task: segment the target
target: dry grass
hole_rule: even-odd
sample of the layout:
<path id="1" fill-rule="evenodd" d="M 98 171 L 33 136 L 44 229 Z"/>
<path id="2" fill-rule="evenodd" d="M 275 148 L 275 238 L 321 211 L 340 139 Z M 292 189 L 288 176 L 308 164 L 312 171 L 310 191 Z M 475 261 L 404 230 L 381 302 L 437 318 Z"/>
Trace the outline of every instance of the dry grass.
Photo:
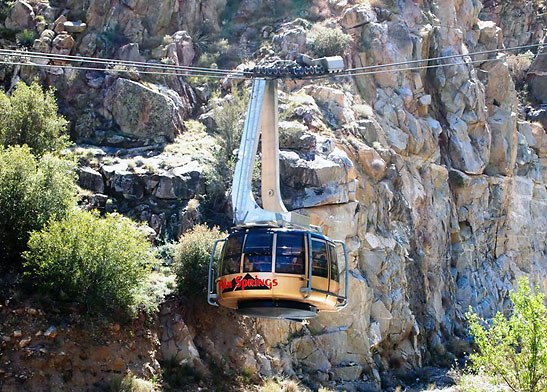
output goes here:
<path id="1" fill-rule="evenodd" d="M 508 387 L 500 384 L 497 380 L 491 377 L 485 375 L 463 374 L 459 376 L 458 384 L 455 388 L 455 392 L 505 392 L 510 391 Z"/>
<path id="2" fill-rule="evenodd" d="M 266 380 L 262 386 L 258 387 L 258 392 L 303 392 L 308 391 L 308 389 L 300 385 L 298 381 L 291 379 L 269 378 L 271 379 Z M 329 390 L 324 389 L 323 392 L 327 392 Z"/>
<path id="3" fill-rule="evenodd" d="M 177 137 L 173 143 L 166 146 L 164 152 L 177 156 L 188 155 L 198 159 L 199 160 L 204 159 L 209 161 L 213 161 L 213 153 L 214 149 L 217 144 L 215 138 L 205 132 L 205 128 L 202 124 L 194 120 L 185 121 L 185 126 L 187 127 L 187 131 Z"/>
<path id="4" fill-rule="evenodd" d="M 157 390 L 155 384 L 149 381 L 144 380 L 136 377 L 133 373 L 129 372 L 122 378 L 116 379 L 111 383 L 110 388 L 111 392 L 153 392 Z"/>

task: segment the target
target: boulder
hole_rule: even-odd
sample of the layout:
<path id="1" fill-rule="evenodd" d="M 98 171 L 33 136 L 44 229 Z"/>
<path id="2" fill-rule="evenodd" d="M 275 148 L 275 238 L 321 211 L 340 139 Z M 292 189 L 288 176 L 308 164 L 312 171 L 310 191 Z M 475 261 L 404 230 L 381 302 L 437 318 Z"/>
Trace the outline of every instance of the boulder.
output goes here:
<path id="1" fill-rule="evenodd" d="M 80 187 L 93 191 L 97 193 L 104 193 L 104 183 L 102 175 L 94 169 L 87 167 L 81 167 L 78 171 L 78 179 L 79 177 L 78 183 Z"/>
<path id="2" fill-rule="evenodd" d="M 308 95 L 312 96 L 321 108 L 325 110 L 328 116 L 334 117 L 334 121 L 333 125 L 348 124 L 355 121 L 355 116 L 353 111 L 351 108 L 351 103 L 345 93 L 341 90 L 329 87 L 312 85 L 304 88 L 304 90 Z"/>
<path id="3" fill-rule="evenodd" d="M 179 315 L 175 314 L 176 315 L 166 315 L 161 317 L 161 356 L 164 361 L 174 360 L 178 362 L 185 361 L 189 361 L 190 366 L 201 362 L 198 351 L 193 341 L 193 338 L 188 327 Z"/>
<path id="4" fill-rule="evenodd" d="M 120 195 L 124 198 L 130 200 L 134 200 L 141 199 L 144 194 L 144 188 L 140 176 L 127 170 L 128 169 L 127 164 L 123 163 L 112 165 L 106 165 L 101 168 L 101 172 L 104 176 L 106 180 L 106 186 L 112 191 Z"/>
<path id="5" fill-rule="evenodd" d="M 282 189 L 282 193 L 289 209 L 318 206 L 319 205 L 347 203 L 350 199 L 350 193 L 356 189 L 352 189 L 353 184 L 346 182 L 346 171 L 344 167 L 319 155 L 315 155 L 312 160 L 305 159 L 305 156 L 294 151 L 280 151 L 280 164 Z"/>
<path id="6" fill-rule="evenodd" d="M 295 339 L 291 342 L 291 350 L 293 353 L 294 357 L 310 370 L 316 370 L 325 371 L 329 369 L 331 365 L 324 351 L 316 346 L 314 339 L 310 335 L 306 335 Z"/>
<path id="7" fill-rule="evenodd" d="M 495 106 L 508 110 L 515 110 L 518 106 L 518 99 L 516 93 L 514 84 L 507 65 L 502 59 L 485 63 L 481 67 L 482 70 L 487 71 L 487 75 L 486 80 L 482 82 L 485 84 L 486 101 L 491 114 L 493 111 Z"/>
<path id="8" fill-rule="evenodd" d="M 317 139 L 315 135 L 309 132 L 307 127 L 296 121 L 280 121 L 278 126 L 279 128 L 279 142 L 280 148 L 300 151 L 306 154 L 312 153 L 316 148 Z"/>
<path id="9" fill-rule="evenodd" d="M 280 56 L 289 59 L 295 59 L 298 54 L 306 52 L 307 34 L 309 23 L 299 19 L 292 22 L 283 24 L 273 37 L 272 40 L 272 45 L 275 52 Z"/>
<path id="10" fill-rule="evenodd" d="M 75 42 L 73 37 L 67 33 L 61 33 L 55 37 L 52 43 L 52 48 L 51 53 L 56 54 L 68 55 L 71 51 L 74 46 Z"/>
<path id="11" fill-rule="evenodd" d="M 345 366 L 339 366 L 332 369 L 337 379 L 344 381 L 352 381 L 359 380 L 363 369 L 362 365 L 356 364 L 355 365 Z"/>
<path id="12" fill-rule="evenodd" d="M 140 54 L 139 47 L 139 43 L 130 43 L 119 48 L 117 56 L 120 60 L 138 62 L 145 62 L 145 58 Z"/>
<path id="13" fill-rule="evenodd" d="M 527 113 L 527 120 L 540 123 L 543 127 L 545 129 L 547 129 L 547 104 L 543 104 L 538 107 L 531 110 Z"/>
<path id="14" fill-rule="evenodd" d="M 176 92 L 163 86 L 151 84 L 144 85 L 127 79 L 118 78 L 108 90 L 103 104 L 106 112 L 119 127 L 123 134 L 134 137 L 144 142 L 150 140 L 158 142 L 173 141 L 176 135 L 184 131 L 183 114 L 186 110 L 180 97 Z"/>
<path id="15" fill-rule="evenodd" d="M 64 30 L 70 33 L 80 33 L 85 31 L 87 27 L 86 23 L 80 22 L 75 22 L 67 21 L 63 23 Z"/>
<path id="16" fill-rule="evenodd" d="M 479 43 L 483 45 L 485 49 L 490 50 L 496 49 L 502 47 L 503 43 L 503 34 L 501 28 L 497 26 L 495 22 L 491 21 L 486 21 L 478 20 L 477 24 L 480 34 L 479 39 Z M 483 55 L 483 59 L 487 57 L 487 55 Z"/>
<path id="17" fill-rule="evenodd" d="M 347 9 L 344 12 L 341 19 L 340 24 L 346 29 L 354 28 L 359 27 L 368 23 L 375 22 L 377 21 L 376 13 L 372 9 L 368 3 L 363 3 Z"/>
<path id="18" fill-rule="evenodd" d="M 381 181 L 384 177 L 386 173 L 387 166 L 385 161 L 381 157 L 376 150 L 364 144 L 359 144 L 358 148 L 358 152 L 359 162 L 361 166 L 364 170 L 367 175 L 375 182 Z"/>
<path id="19" fill-rule="evenodd" d="M 28 3 L 21 0 L 17 0 L 10 8 L 4 24 L 7 29 L 18 31 L 26 30 L 34 30 L 35 28 L 34 20 L 35 16 L 32 6 Z"/>
<path id="20" fill-rule="evenodd" d="M 191 65 L 196 55 L 194 48 L 192 37 L 185 31 L 178 31 L 171 36 L 174 42 L 175 47 L 178 61 L 178 64 L 186 66 Z"/>
<path id="21" fill-rule="evenodd" d="M 198 188 L 203 170 L 196 161 L 174 169 L 169 173 L 159 175 L 155 175 L 145 180 L 147 190 L 159 199 L 189 199 L 195 196 L 198 192 Z"/>

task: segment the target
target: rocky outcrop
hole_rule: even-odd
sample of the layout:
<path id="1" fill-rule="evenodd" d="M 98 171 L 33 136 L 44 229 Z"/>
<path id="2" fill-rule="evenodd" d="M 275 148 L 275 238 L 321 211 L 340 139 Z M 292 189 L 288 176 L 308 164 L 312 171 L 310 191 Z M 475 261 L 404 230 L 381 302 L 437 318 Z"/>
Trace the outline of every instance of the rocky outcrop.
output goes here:
<path id="1" fill-rule="evenodd" d="M 541 104 L 547 104 L 547 50 L 544 46 L 538 53 L 542 55 L 536 56 L 529 69 L 527 75 L 527 77 L 533 97 Z"/>
<path id="2" fill-rule="evenodd" d="M 7 17 L 4 24 L 7 29 L 18 31 L 28 30 L 33 31 L 35 26 L 34 23 L 35 14 L 33 9 L 31 5 L 24 1 L 18 0 L 9 9 Z"/>
<path id="3" fill-rule="evenodd" d="M 183 119 L 184 105 L 177 93 L 163 86 L 150 84 L 145 85 L 123 78 L 118 78 L 106 93 L 104 104 L 106 120 L 111 118 L 119 127 L 123 134 L 140 139 L 158 142 L 173 141 L 175 137 L 184 130 Z"/>

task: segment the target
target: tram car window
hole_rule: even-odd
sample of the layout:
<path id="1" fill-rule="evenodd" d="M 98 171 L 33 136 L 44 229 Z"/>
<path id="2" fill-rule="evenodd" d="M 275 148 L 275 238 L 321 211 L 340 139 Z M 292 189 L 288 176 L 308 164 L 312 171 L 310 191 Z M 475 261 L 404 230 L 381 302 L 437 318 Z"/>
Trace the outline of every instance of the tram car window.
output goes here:
<path id="1" fill-rule="evenodd" d="M 330 279 L 334 281 L 339 282 L 339 272 L 337 258 L 337 252 L 335 246 L 331 244 L 328 245 L 330 260 Z"/>
<path id="2" fill-rule="evenodd" d="M 244 236 L 243 232 L 229 237 L 224 248 L 225 249 L 223 257 L 222 270 L 222 275 L 226 275 L 238 273 L 240 272 L 241 264 L 241 258 Z"/>
<path id="3" fill-rule="evenodd" d="M 301 275 L 305 273 L 305 254 L 304 235 L 302 234 L 286 233 L 280 232 L 277 234 L 276 257 L 276 261 L 275 272 L 280 273 L 297 274 Z"/>
<path id="4" fill-rule="evenodd" d="M 244 255 L 243 268 L 243 272 L 272 272 L 272 249 L 273 233 L 264 231 L 259 232 L 251 232 L 247 234 L 243 250 Z"/>
<path id="5" fill-rule="evenodd" d="M 312 275 L 320 277 L 328 278 L 328 267 L 327 248 L 327 244 L 322 241 L 312 240 Z"/>

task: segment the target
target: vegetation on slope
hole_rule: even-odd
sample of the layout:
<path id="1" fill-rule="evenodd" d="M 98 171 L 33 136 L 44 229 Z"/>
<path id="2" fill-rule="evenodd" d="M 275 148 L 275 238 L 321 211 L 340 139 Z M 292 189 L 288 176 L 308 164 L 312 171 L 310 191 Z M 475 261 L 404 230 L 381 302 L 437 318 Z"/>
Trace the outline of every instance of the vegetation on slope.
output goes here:
<path id="1" fill-rule="evenodd" d="M 58 108 L 52 87 L 44 92 L 39 84 L 34 82 L 29 87 L 24 82 L 19 82 L 13 94 L 9 97 L 0 90 L 0 113 L 4 114 L 0 118 L 0 145 L 8 146 L 13 145 L 28 145 L 34 155 L 40 156 L 48 152 L 57 152 L 68 146 L 68 138 L 66 134 L 67 120 L 57 114 Z"/>
<path id="2" fill-rule="evenodd" d="M 131 220 L 115 214 L 107 214 L 103 219 L 95 213 L 77 210 L 61 221 L 51 221 L 44 229 L 32 233 L 28 244 L 29 250 L 24 253 L 26 276 L 32 279 L 40 290 L 60 300 L 68 299 L 86 305 L 88 309 L 107 314 L 120 308 L 130 312 L 137 308 L 139 296 L 144 287 L 145 280 L 154 264 L 154 257 L 149 243 L 144 234 Z"/>
<path id="3" fill-rule="evenodd" d="M 5 148 L 0 147 L 0 247 L 4 250 L 0 256 L 0 266 L 18 266 L 20 261 L 19 254 L 25 250 L 31 231 L 40 229 L 50 220 L 63 219 L 76 204 L 75 166 L 73 162 L 48 154 L 39 158 L 33 155 L 29 147 L 25 145 Z"/>
<path id="4" fill-rule="evenodd" d="M 510 297 L 514 307 L 512 314 L 508 317 L 498 312 L 487 329 L 485 320 L 480 319 L 477 314 L 470 311 L 468 315 L 471 333 L 479 350 L 470 356 L 474 370 L 501 379 L 514 392 L 538 392 L 547 390 L 547 311 L 544 301 L 544 294 L 537 288 L 534 294 L 531 289 L 527 278 L 520 278 L 518 290 L 510 292 Z"/>

